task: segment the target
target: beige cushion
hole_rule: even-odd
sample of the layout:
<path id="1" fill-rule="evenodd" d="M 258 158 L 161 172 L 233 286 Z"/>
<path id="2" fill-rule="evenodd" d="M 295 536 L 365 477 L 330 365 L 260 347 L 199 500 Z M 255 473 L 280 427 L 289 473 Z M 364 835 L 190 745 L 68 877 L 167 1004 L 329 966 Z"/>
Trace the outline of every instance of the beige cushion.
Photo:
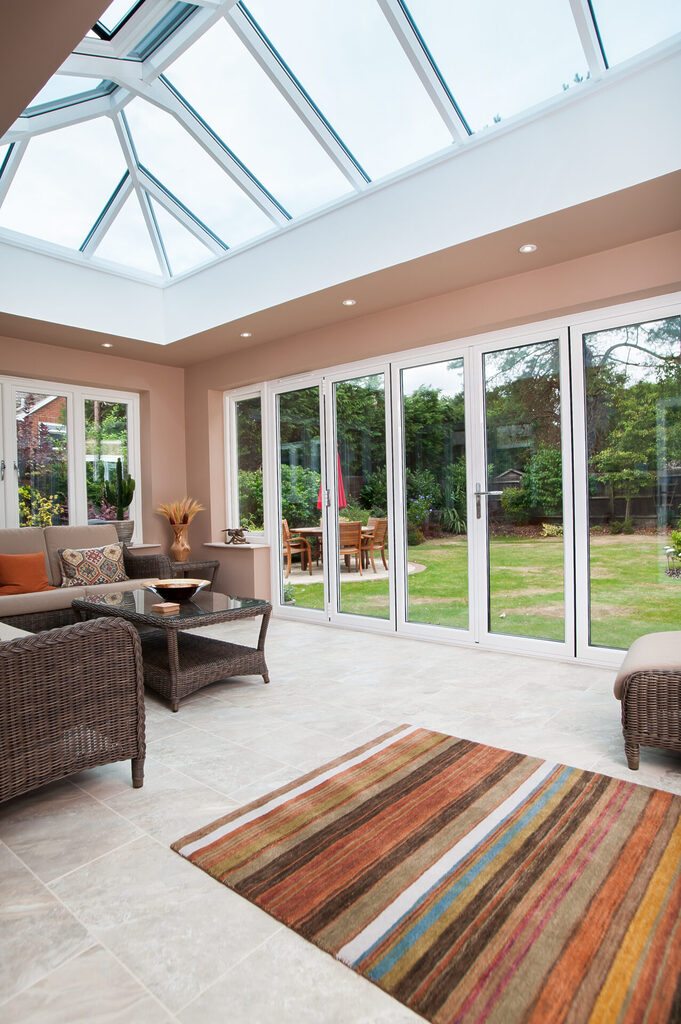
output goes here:
<path id="1" fill-rule="evenodd" d="M 25 554 L 42 552 L 45 558 L 48 580 L 50 584 L 59 586 L 61 579 L 61 572 L 56 582 L 51 576 L 45 541 L 43 527 L 24 527 L 22 528 L 12 528 L 0 529 L 0 552 L 7 554 Z"/>
<path id="2" fill-rule="evenodd" d="M 6 623 L 0 622 L 0 641 L 6 641 L 13 640 L 18 638 L 33 635 L 28 631 L 24 630 Z"/>
<path id="3" fill-rule="evenodd" d="M 643 671 L 681 671 L 681 630 L 645 634 L 634 641 L 626 655 L 614 683 L 614 694 L 619 701 L 622 697 L 624 682 L 629 675 Z"/>
<path id="4" fill-rule="evenodd" d="M 80 549 L 88 547 L 98 547 L 113 543 L 118 543 L 118 538 L 115 527 L 111 524 L 84 526 L 49 526 L 44 529 L 45 543 L 48 560 L 48 576 L 53 585 L 60 586 L 62 582 L 61 562 L 59 555 L 59 549 L 69 548 Z"/>
<path id="5" fill-rule="evenodd" d="M 122 590 L 135 590 L 146 583 L 155 582 L 156 578 L 136 579 L 122 582 L 91 587 L 75 587 L 59 588 L 50 591 L 26 594 L 8 595 L 0 595 L 0 620 L 14 615 L 38 613 L 56 609 L 69 608 L 73 599 L 81 599 L 88 593 L 97 593 L 116 592 Z"/>

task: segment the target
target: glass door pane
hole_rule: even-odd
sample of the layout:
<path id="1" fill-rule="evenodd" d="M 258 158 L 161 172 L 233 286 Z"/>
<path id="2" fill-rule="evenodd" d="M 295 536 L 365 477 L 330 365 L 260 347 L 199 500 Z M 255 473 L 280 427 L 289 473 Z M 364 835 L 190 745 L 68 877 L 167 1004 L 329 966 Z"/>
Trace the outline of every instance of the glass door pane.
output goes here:
<path id="1" fill-rule="evenodd" d="M 403 408 L 405 523 L 407 550 L 407 618 L 408 622 L 423 623 L 469 629 L 465 423 L 464 400 L 464 360 L 460 358 L 438 363 L 408 368 L 401 371 L 402 404 Z"/>
<path id="2" fill-rule="evenodd" d="M 88 520 L 96 519 L 113 520 L 119 519 L 116 507 L 108 498 L 105 485 L 109 484 L 108 496 L 116 487 L 116 465 L 120 458 L 123 477 L 130 473 L 128 461 L 128 405 L 124 402 L 108 402 L 95 399 L 84 399 L 87 506 Z M 129 507 L 123 509 L 123 519 L 129 519 L 131 512 Z"/>
<path id="3" fill-rule="evenodd" d="M 260 532 L 264 531 L 263 484 L 262 414 L 260 395 L 235 401 L 236 454 L 238 478 L 238 505 L 237 522 L 239 526 L 251 531 Z"/>
<path id="4" fill-rule="evenodd" d="M 324 609 L 324 588 L 322 564 L 320 396 L 319 387 L 315 386 L 277 395 L 279 467 L 279 484 L 281 599 L 285 605 L 314 609 Z"/>
<path id="5" fill-rule="evenodd" d="M 333 389 L 337 448 L 336 477 L 331 488 L 332 516 L 337 525 L 338 553 L 337 563 L 338 571 L 337 609 L 341 612 L 389 620 L 391 606 L 388 531 L 389 524 L 385 421 L 385 385 L 383 372 L 334 383 Z"/>
<path id="6" fill-rule="evenodd" d="M 20 526 L 41 526 L 69 523 L 67 407 L 66 396 L 17 390 L 15 404 L 16 436 L 16 459 Z"/>
<path id="7" fill-rule="evenodd" d="M 681 316 L 584 334 L 585 400 L 588 489 L 590 645 L 626 649 L 636 637 L 646 633 L 678 628 L 681 588 L 681 358 Z"/>
<path id="8" fill-rule="evenodd" d="M 487 519 L 488 579 L 488 630 L 492 633 L 559 641 L 565 641 L 565 619 L 559 341 L 550 341 L 483 353 L 486 436 L 486 479 L 475 487 L 483 493 L 476 500 L 476 515 Z"/>

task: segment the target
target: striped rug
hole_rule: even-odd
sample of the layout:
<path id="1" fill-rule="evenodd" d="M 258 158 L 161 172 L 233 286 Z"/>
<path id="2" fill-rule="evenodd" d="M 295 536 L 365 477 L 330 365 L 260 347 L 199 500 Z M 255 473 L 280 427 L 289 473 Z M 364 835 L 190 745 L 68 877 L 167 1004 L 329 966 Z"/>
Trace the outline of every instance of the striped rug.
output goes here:
<path id="1" fill-rule="evenodd" d="M 603 776 L 405 725 L 172 844 L 174 850 L 431 1021 L 482 1024 L 617 1022 L 660 1024 L 681 1021 L 681 797 Z"/>

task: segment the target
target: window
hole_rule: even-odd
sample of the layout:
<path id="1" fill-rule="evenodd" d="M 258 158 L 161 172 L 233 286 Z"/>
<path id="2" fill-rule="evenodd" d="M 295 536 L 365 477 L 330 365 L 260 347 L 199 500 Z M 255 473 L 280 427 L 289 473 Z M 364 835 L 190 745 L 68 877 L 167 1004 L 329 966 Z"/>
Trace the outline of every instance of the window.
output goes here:
<path id="1" fill-rule="evenodd" d="M 235 525 L 261 535 L 264 530 L 263 482 L 262 406 L 261 393 L 228 395 L 226 409 L 228 466 L 227 477 L 228 488 L 227 503 L 229 526 Z"/>
<path id="2" fill-rule="evenodd" d="M 0 526 L 14 527 L 83 524 L 91 520 L 113 520 L 119 518 L 112 492 L 107 493 L 106 484 L 115 489 L 117 463 L 120 458 L 122 473 L 136 480 L 133 500 L 122 516 L 137 521 L 135 540 L 141 542 L 141 514 L 138 395 L 38 381 L 0 378 L 0 467 Z"/>

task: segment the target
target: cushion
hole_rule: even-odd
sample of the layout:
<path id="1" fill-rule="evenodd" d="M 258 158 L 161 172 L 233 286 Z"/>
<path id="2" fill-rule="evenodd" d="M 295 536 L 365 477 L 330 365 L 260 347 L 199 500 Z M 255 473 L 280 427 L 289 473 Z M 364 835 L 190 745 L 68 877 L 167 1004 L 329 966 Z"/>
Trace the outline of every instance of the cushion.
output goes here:
<path id="1" fill-rule="evenodd" d="M 80 549 L 68 548 L 60 549 L 59 554 L 62 570 L 62 587 L 76 586 L 93 585 L 126 581 L 128 577 L 125 571 L 122 545 L 118 543 Z"/>
<path id="2" fill-rule="evenodd" d="M 0 594 L 10 594 L 31 593 L 55 589 L 48 583 L 45 557 L 42 552 L 19 554 L 0 554 Z"/>

